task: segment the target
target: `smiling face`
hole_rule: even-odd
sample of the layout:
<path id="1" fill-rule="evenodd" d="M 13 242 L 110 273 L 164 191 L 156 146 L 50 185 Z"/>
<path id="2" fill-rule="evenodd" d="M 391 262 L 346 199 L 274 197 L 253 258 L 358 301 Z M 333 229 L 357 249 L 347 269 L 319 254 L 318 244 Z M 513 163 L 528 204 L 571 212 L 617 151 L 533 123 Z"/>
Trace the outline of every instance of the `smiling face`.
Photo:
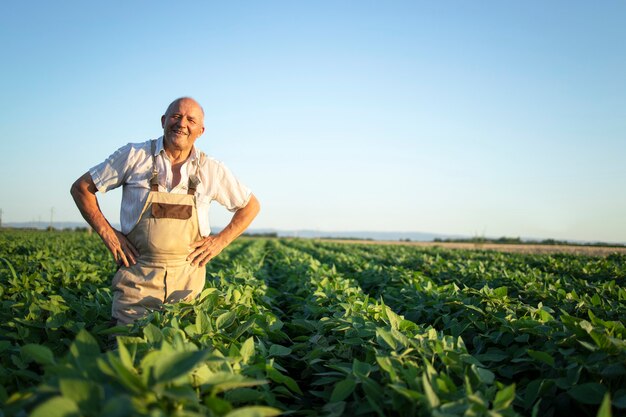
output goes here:
<path id="1" fill-rule="evenodd" d="M 191 150 L 196 140 L 204 131 L 204 116 L 202 108 L 195 100 L 188 98 L 183 98 L 174 101 L 168 108 L 165 114 L 161 117 L 161 121 L 164 132 L 164 145 L 166 150 L 187 152 Z"/>

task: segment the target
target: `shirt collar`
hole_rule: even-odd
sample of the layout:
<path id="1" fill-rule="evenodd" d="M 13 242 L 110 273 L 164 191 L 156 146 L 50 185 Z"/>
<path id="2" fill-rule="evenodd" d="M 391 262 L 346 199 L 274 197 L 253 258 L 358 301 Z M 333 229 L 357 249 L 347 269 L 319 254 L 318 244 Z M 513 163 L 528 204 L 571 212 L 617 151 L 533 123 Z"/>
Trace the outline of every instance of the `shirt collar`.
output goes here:
<path id="1" fill-rule="evenodd" d="M 164 137 L 162 136 L 157 139 L 155 150 L 155 154 L 152 156 L 158 156 L 164 149 L 164 142 L 163 144 Z"/>

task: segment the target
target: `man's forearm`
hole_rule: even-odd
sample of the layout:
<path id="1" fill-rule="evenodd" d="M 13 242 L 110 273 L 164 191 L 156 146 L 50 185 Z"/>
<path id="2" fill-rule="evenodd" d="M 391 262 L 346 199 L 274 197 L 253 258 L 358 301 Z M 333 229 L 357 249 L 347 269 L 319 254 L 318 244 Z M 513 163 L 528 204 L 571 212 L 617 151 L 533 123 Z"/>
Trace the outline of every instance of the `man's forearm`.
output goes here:
<path id="1" fill-rule="evenodd" d="M 70 192 L 78 209 L 83 217 L 92 228 L 101 236 L 109 232 L 112 227 L 104 216 L 100 208 L 95 194 L 96 188 L 90 175 L 86 173 L 73 183 Z"/>
<path id="2" fill-rule="evenodd" d="M 128 266 L 135 263 L 139 254 L 134 247 L 121 232 L 114 229 L 110 224 L 103 214 L 99 206 L 96 196 L 97 189 L 89 173 L 87 173 L 73 183 L 70 192 L 83 217 L 101 238 L 118 265 Z"/>

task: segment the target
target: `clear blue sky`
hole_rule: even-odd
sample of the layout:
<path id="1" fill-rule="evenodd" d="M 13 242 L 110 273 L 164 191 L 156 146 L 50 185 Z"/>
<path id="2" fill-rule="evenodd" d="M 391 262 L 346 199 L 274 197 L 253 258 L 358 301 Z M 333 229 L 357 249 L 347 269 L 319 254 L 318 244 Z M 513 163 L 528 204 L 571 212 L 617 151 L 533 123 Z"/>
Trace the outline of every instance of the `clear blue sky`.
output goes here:
<path id="1" fill-rule="evenodd" d="M 263 206 L 254 228 L 341 230 L 412 231 L 473 235 L 595 240 L 626 243 L 626 1 L 360 1 L 113 2 L 53 1 L 5 2 L 0 19 L 2 109 L 1 114 L 3 161 L 0 165 L 3 222 L 49 220 L 51 207 L 56 221 L 73 221 L 81 218 L 68 193 L 72 181 L 124 144 L 161 135 L 159 118 L 170 100 L 188 94 L 201 102 L 207 112 L 206 131 L 197 146 L 228 165 L 257 195 Z M 100 196 L 101 205 L 112 222 L 118 222 L 119 191 Z M 212 215 L 214 225 L 224 225 L 229 213 L 215 205 Z"/>

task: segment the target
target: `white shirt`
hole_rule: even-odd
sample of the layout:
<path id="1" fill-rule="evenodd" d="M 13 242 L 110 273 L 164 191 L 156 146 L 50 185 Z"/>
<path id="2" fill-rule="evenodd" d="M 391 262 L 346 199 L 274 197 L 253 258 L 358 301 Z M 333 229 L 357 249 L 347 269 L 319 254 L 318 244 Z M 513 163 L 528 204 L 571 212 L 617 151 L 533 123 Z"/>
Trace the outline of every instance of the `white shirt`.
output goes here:
<path id="1" fill-rule="evenodd" d="M 189 176 L 195 173 L 200 180 L 195 193 L 200 234 L 204 237 L 210 235 L 209 208 L 211 201 L 216 201 L 233 212 L 247 205 L 252 192 L 237 180 L 234 176 L 221 162 L 209 157 L 200 158 L 201 152 L 194 147 L 189 157 L 181 167 L 181 179 L 178 185 L 172 188 L 172 176 L 171 163 L 164 150 L 162 137 L 157 139 L 155 154 L 159 181 L 159 191 L 186 195 Z M 129 143 L 116 151 L 104 161 L 88 170 L 99 192 L 103 193 L 123 185 L 123 191 L 120 215 L 121 231 L 127 235 L 138 221 L 150 190 L 149 182 L 152 175 L 153 159 L 151 153 L 151 140 L 143 143 Z"/>

